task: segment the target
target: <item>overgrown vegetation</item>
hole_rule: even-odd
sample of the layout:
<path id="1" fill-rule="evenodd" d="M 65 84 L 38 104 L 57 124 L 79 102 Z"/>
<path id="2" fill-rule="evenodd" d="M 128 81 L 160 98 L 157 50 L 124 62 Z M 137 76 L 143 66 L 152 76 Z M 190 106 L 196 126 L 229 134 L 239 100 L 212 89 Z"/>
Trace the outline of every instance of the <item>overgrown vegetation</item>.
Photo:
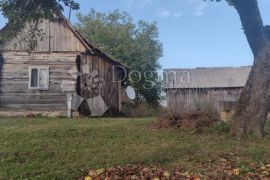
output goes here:
<path id="1" fill-rule="evenodd" d="M 161 117 L 157 123 L 154 123 L 154 127 L 159 128 L 179 128 L 183 129 L 194 130 L 200 132 L 204 129 L 210 127 L 216 126 L 220 121 L 219 119 L 215 118 L 212 114 L 208 113 L 201 112 L 185 113 L 176 113 L 168 112 L 161 116 Z"/>
<path id="2" fill-rule="evenodd" d="M 182 172 L 188 172 L 197 174 L 209 172 L 217 168 L 216 166 L 225 159 L 232 169 L 239 168 L 241 172 L 248 169 L 250 163 L 256 163 L 261 167 L 260 163 L 269 164 L 270 160 L 270 137 L 268 136 L 263 140 L 259 140 L 251 138 L 239 141 L 231 137 L 225 133 L 219 133 L 223 130 L 223 125 L 217 127 L 204 130 L 200 133 L 188 130 L 184 130 L 160 129 L 156 130 L 149 127 L 157 118 L 109 119 L 73 119 L 73 120 L 61 118 L 57 119 L 44 119 L 40 118 L 30 119 L 1 119 L 0 121 L 0 179 L 6 178 L 21 179 L 74 179 L 85 175 L 85 171 L 92 169 L 96 169 L 109 167 L 122 166 L 129 164 L 142 164 L 148 166 L 155 166 L 164 167 L 169 170 L 178 166 L 182 168 Z M 270 132 L 270 125 L 268 124 L 267 132 Z"/>
<path id="3" fill-rule="evenodd" d="M 128 102 L 123 104 L 123 115 L 126 117 L 157 117 L 161 116 L 168 111 L 167 110 L 165 107 L 164 107 L 160 105 L 154 106 L 150 105 L 146 103 L 132 103 Z"/>

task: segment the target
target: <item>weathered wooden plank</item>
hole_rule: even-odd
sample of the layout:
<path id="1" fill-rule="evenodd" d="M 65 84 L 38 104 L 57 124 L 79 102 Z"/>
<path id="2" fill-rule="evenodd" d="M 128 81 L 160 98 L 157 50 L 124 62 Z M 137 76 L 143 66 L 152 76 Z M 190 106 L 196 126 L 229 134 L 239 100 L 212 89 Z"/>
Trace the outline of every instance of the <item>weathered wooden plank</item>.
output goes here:
<path id="1" fill-rule="evenodd" d="M 42 29 L 45 34 L 44 39 L 37 42 L 37 46 L 36 51 L 43 52 L 49 52 L 49 50 L 54 51 L 62 52 L 67 51 L 81 52 L 85 51 L 85 47 L 84 46 L 77 37 L 73 34 L 64 21 L 48 22 L 50 21 L 45 20 L 39 24 L 39 28 Z M 23 32 L 26 32 L 30 27 L 29 22 L 28 24 L 24 30 L 16 37 L 11 40 L 0 46 L 1 50 L 16 50 L 23 51 L 27 50 L 27 47 L 26 42 L 22 41 L 23 37 L 24 37 Z M 21 42 L 15 49 L 14 45 L 17 42 Z"/>
<path id="2" fill-rule="evenodd" d="M 54 108 L 50 108 L 51 104 L 61 104 L 65 106 L 66 95 L 63 92 L 60 85 L 63 80 L 74 80 L 69 71 L 72 67 L 76 67 L 76 61 L 77 53 L 70 54 L 60 53 L 56 53 L 46 54 L 48 53 L 27 55 L 24 53 L 11 53 L 9 52 L 2 55 L 6 57 L 2 72 L 0 84 L 0 112 L 5 106 L 6 110 L 23 109 L 28 110 L 33 107 L 38 110 L 42 109 L 47 111 L 52 110 L 59 111 L 60 107 L 56 105 Z M 88 87 L 84 88 L 86 98 L 93 98 L 101 93 L 107 105 L 117 112 L 121 107 L 120 90 L 122 86 L 118 83 L 113 83 L 113 74 L 114 74 L 112 65 L 95 56 L 85 55 L 82 58 L 82 67 L 85 63 L 89 71 L 86 71 L 88 74 L 82 75 L 81 81 L 89 81 L 89 73 L 93 73 L 93 70 L 97 70 L 99 74 L 99 78 L 103 78 L 105 81 L 103 90 L 90 91 Z M 50 72 L 50 76 L 49 91 L 28 90 L 29 67 L 34 65 L 49 66 Z M 22 106 L 27 104 L 27 106 Z"/>
<path id="3" fill-rule="evenodd" d="M 67 107 L 65 104 L 56 104 L 52 105 L 32 104 L 4 104 L 6 105 L 2 105 L 1 104 L 0 111 L 42 111 L 51 112 L 66 111 Z"/>
<path id="4" fill-rule="evenodd" d="M 63 97 L 65 96 L 61 97 L 61 99 L 57 98 L 59 99 L 45 99 L 31 98 L 27 98 L 21 97 L 16 99 L 14 98 L 7 98 L 1 97 L 0 100 L 0 107 L 1 105 L 10 104 L 38 104 L 36 105 L 41 104 L 53 105 L 56 104 L 65 104 L 66 102 L 66 98 Z"/>
<path id="5" fill-rule="evenodd" d="M 207 89 L 185 90 L 180 90 L 182 89 L 174 90 L 170 89 L 167 91 L 167 95 L 168 105 L 173 111 L 177 112 L 194 111 L 199 109 L 200 110 L 206 110 L 206 109 L 215 111 L 219 112 L 220 110 L 220 106 L 219 102 L 222 101 L 236 101 L 239 97 L 241 92 L 241 88 L 230 89 L 226 88 L 228 89 L 218 88 L 220 89 Z"/>

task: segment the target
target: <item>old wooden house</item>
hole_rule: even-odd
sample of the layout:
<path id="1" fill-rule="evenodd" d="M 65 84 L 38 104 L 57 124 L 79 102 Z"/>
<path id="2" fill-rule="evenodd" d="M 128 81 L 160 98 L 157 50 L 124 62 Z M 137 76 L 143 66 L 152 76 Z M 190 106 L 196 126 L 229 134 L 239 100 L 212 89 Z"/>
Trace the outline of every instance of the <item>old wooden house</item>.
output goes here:
<path id="1" fill-rule="evenodd" d="M 29 53 L 28 48 L 24 40 L 29 31 L 28 26 L 20 33 L 15 37 L 9 41 L 0 43 L 0 115 L 9 116 L 35 114 L 42 114 L 52 116 L 64 115 L 72 109 L 79 108 L 85 115 L 100 115 L 106 112 L 115 113 L 121 112 L 121 107 L 122 97 L 121 92 L 125 74 L 127 69 L 123 64 L 113 59 L 108 55 L 83 38 L 63 16 L 57 21 L 52 22 L 44 19 L 38 26 L 44 33 L 43 39 L 38 41 L 35 50 Z M 104 112 L 93 113 L 93 110 L 97 112 L 99 107 L 103 108 Z M 6 32 L 4 27 L 0 32 L 0 35 Z"/>
<path id="2" fill-rule="evenodd" d="M 221 67 L 219 68 L 207 68 L 185 69 L 168 69 L 164 71 L 164 83 L 167 96 L 167 100 L 168 106 L 172 111 L 177 112 L 204 111 L 220 112 L 220 102 L 232 102 L 237 101 L 246 83 L 248 77 L 252 67 Z"/>

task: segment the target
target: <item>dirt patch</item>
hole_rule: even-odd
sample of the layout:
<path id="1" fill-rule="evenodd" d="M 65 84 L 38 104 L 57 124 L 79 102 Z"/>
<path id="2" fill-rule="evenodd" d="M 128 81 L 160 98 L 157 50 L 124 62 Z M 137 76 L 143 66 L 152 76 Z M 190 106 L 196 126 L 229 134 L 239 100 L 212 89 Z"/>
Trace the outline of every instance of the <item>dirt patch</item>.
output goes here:
<path id="1" fill-rule="evenodd" d="M 215 123 L 221 121 L 210 114 L 197 112 L 198 113 L 182 113 L 180 114 L 168 113 L 162 116 L 158 121 L 159 122 L 155 122 L 152 127 L 155 128 L 177 128 L 190 129 L 201 130 L 206 127 L 209 127 Z"/>

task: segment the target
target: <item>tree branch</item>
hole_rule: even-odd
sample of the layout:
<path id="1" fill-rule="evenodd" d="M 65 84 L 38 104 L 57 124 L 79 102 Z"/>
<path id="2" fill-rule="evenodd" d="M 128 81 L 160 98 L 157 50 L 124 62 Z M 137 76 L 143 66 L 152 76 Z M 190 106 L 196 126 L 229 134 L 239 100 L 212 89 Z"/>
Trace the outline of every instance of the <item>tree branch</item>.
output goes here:
<path id="1" fill-rule="evenodd" d="M 255 57 L 263 46 L 264 46 L 266 38 L 263 23 L 258 5 L 258 4 L 257 0 L 229 0 L 236 9 L 240 17 L 244 31 L 246 35 L 249 44 L 251 48 L 254 55 Z"/>

